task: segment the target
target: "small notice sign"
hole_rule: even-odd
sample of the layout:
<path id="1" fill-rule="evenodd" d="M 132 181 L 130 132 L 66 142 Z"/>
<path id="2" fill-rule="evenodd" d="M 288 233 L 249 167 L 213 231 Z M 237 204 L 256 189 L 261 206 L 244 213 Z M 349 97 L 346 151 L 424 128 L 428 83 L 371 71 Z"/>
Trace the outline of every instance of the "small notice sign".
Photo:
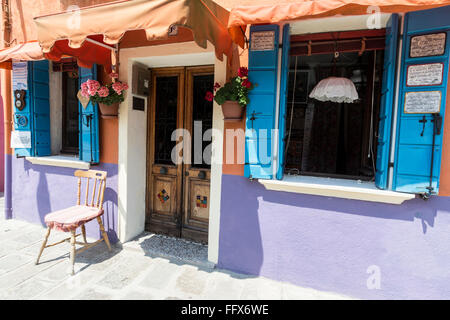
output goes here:
<path id="1" fill-rule="evenodd" d="M 31 132 L 29 131 L 12 131 L 11 134 L 11 148 L 31 148 Z"/>
<path id="2" fill-rule="evenodd" d="M 410 41 L 410 58 L 433 56 L 437 56 L 445 54 L 446 37 L 446 33 L 441 33 L 429 34 L 425 35 L 421 35 L 412 37 Z"/>
<path id="3" fill-rule="evenodd" d="M 18 90 L 27 90 L 28 74 L 27 62 L 14 62 L 12 63 L 13 71 L 13 79 L 12 81 L 13 91 Z"/>
<path id="4" fill-rule="evenodd" d="M 407 71 L 407 86 L 423 86 L 438 85 L 442 84 L 443 78 L 444 63 L 429 63 L 429 64 L 409 65 Z"/>
<path id="5" fill-rule="evenodd" d="M 404 113 L 437 113 L 440 111 L 441 101 L 441 91 L 420 91 L 418 92 L 407 92 L 405 96 Z"/>
<path id="6" fill-rule="evenodd" d="M 262 31 L 258 32 L 253 32 L 252 34 L 251 41 L 251 45 L 250 47 L 251 51 L 269 51 L 274 50 L 275 31 Z"/>

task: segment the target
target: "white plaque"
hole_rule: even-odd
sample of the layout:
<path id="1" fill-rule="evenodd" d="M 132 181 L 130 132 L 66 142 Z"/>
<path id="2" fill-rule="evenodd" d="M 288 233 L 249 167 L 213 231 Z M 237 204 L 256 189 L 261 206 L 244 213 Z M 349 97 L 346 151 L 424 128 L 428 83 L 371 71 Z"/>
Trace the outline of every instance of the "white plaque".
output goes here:
<path id="1" fill-rule="evenodd" d="M 415 36 L 411 38 L 410 47 L 410 58 L 422 57 L 443 55 L 445 52 L 446 37 L 446 33 L 436 33 L 434 34 L 429 34 L 425 35 Z"/>
<path id="2" fill-rule="evenodd" d="M 31 148 L 31 132 L 29 131 L 12 131 L 11 134 L 11 148 Z"/>
<path id="3" fill-rule="evenodd" d="M 405 96 L 404 113 L 437 113 L 440 111 L 441 101 L 441 91 L 421 91 L 419 92 L 407 92 Z"/>
<path id="4" fill-rule="evenodd" d="M 444 67 L 443 63 L 428 63 L 430 64 L 409 65 L 407 71 L 407 86 L 421 86 L 438 85 L 442 84 L 443 76 L 443 67 Z"/>
<path id="5" fill-rule="evenodd" d="M 12 75 L 13 73 L 13 82 L 12 80 L 13 91 L 18 90 L 27 90 L 28 74 L 27 62 L 13 62 L 12 64 L 13 70 Z"/>
<path id="6" fill-rule="evenodd" d="M 251 51 L 269 51 L 274 50 L 275 31 L 261 31 L 259 32 L 253 32 L 251 38 Z"/>

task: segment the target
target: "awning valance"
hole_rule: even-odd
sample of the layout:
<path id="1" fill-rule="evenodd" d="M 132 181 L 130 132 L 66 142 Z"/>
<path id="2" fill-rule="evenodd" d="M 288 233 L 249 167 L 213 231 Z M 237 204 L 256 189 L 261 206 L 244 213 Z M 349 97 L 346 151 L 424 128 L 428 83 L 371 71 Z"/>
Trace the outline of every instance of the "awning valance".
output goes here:
<path id="1" fill-rule="evenodd" d="M 130 0 L 128 1 L 119 1 L 108 4 L 85 8 L 78 11 L 38 17 L 34 19 L 37 29 L 38 39 L 44 53 L 51 55 L 52 51 L 58 48 L 60 54 L 71 54 L 57 45 L 61 41 L 66 41 L 67 48 L 78 49 L 84 46 L 86 39 L 94 35 L 102 35 L 102 41 L 107 44 L 117 44 L 127 31 L 144 29 L 148 40 L 157 40 L 167 38 L 169 28 L 174 25 L 183 26 L 191 29 L 193 33 L 195 42 L 205 49 L 209 40 L 215 47 L 216 55 L 221 60 L 223 53 L 231 57 L 232 51 L 232 41 L 227 29 L 228 12 L 224 9 L 210 0 Z"/>
<path id="2" fill-rule="evenodd" d="M 374 11 L 368 11 L 368 7 L 379 8 L 380 12 L 390 13 L 429 9 L 435 7 L 450 5 L 450 0 L 276 0 L 258 0 L 257 2 L 253 0 L 226 0 L 227 8 L 230 9 L 228 24 L 229 31 L 234 41 L 242 46 L 243 42 L 243 37 L 242 30 L 245 30 L 246 25 L 254 24 L 277 23 L 284 21 L 291 21 L 308 18 L 315 18 L 339 15 L 364 15 Z"/>
<path id="3" fill-rule="evenodd" d="M 0 51 L 0 63 L 5 62 L 12 60 L 18 60 L 27 61 L 40 60 L 45 59 L 41 48 L 38 42 L 34 42 L 29 42 L 21 44 L 16 45 L 13 47 L 8 48 Z M 8 64 L 2 64 L 3 68 L 8 68 Z"/>

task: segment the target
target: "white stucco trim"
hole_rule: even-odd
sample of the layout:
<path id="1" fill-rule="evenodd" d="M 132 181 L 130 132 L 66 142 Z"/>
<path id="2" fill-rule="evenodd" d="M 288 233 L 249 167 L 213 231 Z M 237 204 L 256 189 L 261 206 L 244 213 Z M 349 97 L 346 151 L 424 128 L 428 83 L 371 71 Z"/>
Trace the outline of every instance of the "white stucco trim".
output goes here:
<path id="1" fill-rule="evenodd" d="M 221 106 L 214 102 L 213 117 L 213 129 L 217 132 L 218 136 L 213 138 L 211 162 L 210 198 L 209 226 L 208 237 L 208 260 L 217 265 L 219 253 L 219 237 L 220 227 L 221 197 L 222 175 L 224 123 Z M 223 61 L 221 61 L 216 58 L 215 63 L 215 73 L 214 78 L 217 83 L 224 84 L 226 80 L 227 59 L 225 55 Z"/>
<path id="2" fill-rule="evenodd" d="M 260 179 L 258 180 L 266 189 L 274 191 L 282 191 L 305 194 L 333 197 L 357 200 L 394 204 L 400 204 L 407 200 L 415 199 L 415 194 L 410 194 L 377 189 L 373 182 L 364 182 L 352 180 L 302 176 L 292 176 L 286 175 L 282 180 L 266 180 Z"/>
<path id="3" fill-rule="evenodd" d="M 118 235 L 121 242 L 129 241 L 144 231 L 145 224 L 146 163 L 147 131 L 147 106 L 145 112 L 131 109 L 132 94 L 129 94 L 119 108 L 119 131 L 118 182 Z M 214 48 L 210 43 L 205 50 L 192 42 L 178 43 L 145 47 L 129 48 L 120 50 L 119 59 L 119 79 L 128 83 L 132 83 L 132 63 L 139 63 L 151 68 L 173 66 L 185 66 L 215 64 L 222 74 L 215 80 L 225 79 L 226 71 L 226 64 L 215 62 Z M 211 194 L 210 223 L 209 234 L 218 232 L 219 228 L 218 224 L 220 215 L 220 202 L 221 166 L 211 165 Z M 213 127 L 219 126 L 219 130 L 223 130 L 223 119 L 220 107 L 215 105 L 213 113 Z M 210 247 L 211 257 L 218 257 L 218 242 L 218 234 L 212 237 Z M 218 151 L 214 155 L 221 160 L 222 156 L 222 140 L 212 147 Z"/>
<path id="4" fill-rule="evenodd" d="M 91 163 L 79 160 L 77 157 L 66 155 L 53 155 L 55 156 L 32 157 L 25 157 L 25 159 L 29 161 L 33 164 L 42 165 L 62 167 L 87 170 L 90 169 L 90 164 Z"/>

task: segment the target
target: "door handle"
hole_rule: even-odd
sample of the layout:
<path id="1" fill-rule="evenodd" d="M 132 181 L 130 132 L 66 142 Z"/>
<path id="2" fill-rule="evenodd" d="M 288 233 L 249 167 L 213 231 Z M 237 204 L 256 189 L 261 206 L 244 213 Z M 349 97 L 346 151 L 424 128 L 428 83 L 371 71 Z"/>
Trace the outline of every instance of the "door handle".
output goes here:
<path id="1" fill-rule="evenodd" d="M 168 170 L 166 167 L 161 167 L 160 170 L 160 174 L 167 174 Z"/>
<path id="2" fill-rule="evenodd" d="M 202 172 L 201 170 L 198 174 L 198 178 L 203 179 L 207 178 L 206 177 L 206 172 L 202 170 Z"/>

